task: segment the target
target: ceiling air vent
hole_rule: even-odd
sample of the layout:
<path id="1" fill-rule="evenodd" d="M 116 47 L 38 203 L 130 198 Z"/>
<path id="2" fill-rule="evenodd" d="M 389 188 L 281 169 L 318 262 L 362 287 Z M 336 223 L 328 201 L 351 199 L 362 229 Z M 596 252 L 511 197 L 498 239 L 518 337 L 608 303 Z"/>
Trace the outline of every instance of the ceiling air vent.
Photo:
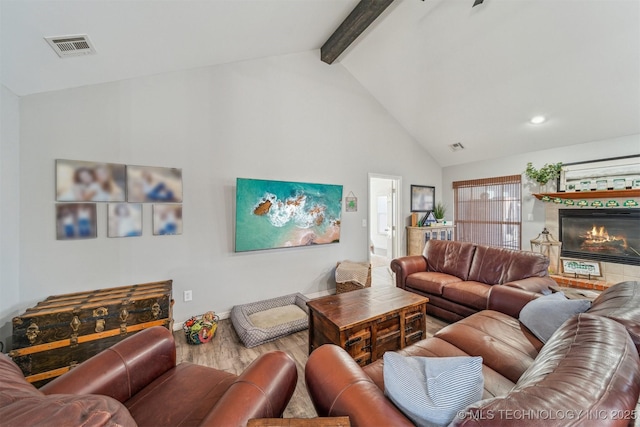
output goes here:
<path id="1" fill-rule="evenodd" d="M 58 55 L 62 58 L 72 56 L 81 56 L 95 53 L 95 50 L 87 35 L 70 35 L 68 36 L 61 36 L 45 37 L 45 39 Z"/>
<path id="2" fill-rule="evenodd" d="M 449 147 L 451 150 L 452 151 L 459 151 L 464 149 L 465 148 L 462 143 L 458 142 L 459 143 L 456 143 L 449 145 Z"/>

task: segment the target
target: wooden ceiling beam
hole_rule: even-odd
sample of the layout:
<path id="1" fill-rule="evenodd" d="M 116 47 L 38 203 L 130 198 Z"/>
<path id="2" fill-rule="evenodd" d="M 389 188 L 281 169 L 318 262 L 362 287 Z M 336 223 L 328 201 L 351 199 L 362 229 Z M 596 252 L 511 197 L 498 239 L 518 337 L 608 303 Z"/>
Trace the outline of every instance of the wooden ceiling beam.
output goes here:
<path id="1" fill-rule="evenodd" d="M 333 34 L 329 38 L 321 48 L 321 60 L 328 64 L 332 64 L 357 38 L 386 9 L 394 0 L 361 0 Z"/>

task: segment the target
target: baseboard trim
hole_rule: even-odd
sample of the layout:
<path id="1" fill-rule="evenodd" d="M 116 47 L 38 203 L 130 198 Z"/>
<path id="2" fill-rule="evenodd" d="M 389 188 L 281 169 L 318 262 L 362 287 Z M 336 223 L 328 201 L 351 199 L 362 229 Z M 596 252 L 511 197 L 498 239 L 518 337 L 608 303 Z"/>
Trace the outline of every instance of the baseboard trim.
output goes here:
<path id="1" fill-rule="evenodd" d="M 305 295 L 307 298 L 312 299 L 335 294 L 335 288 L 330 289 L 317 292 L 306 294 Z M 182 325 L 188 318 L 183 319 L 179 321 L 174 318 L 173 331 L 178 331 L 182 330 Z M 231 310 L 226 312 L 216 313 L 220 320 L 227 319 L 230 317 Z"/>

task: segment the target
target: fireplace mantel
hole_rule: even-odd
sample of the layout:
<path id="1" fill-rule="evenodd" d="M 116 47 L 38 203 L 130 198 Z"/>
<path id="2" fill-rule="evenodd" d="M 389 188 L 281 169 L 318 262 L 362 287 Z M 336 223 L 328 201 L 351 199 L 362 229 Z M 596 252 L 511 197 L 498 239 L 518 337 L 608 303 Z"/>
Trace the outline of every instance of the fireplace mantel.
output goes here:
<path id="1" fill-rule="evenodd" d="M 573 192 L 538 193 L 533 194 L 536 198 L 540 200 L 545 196 L 547 196 L 552 199 L 556 198 L 565 199 L 581 199 L 604 198 L 617 198 L 640 197 L 640 189 L 626 189 L 622 190 L 607 190 L 595 191 Z"/>

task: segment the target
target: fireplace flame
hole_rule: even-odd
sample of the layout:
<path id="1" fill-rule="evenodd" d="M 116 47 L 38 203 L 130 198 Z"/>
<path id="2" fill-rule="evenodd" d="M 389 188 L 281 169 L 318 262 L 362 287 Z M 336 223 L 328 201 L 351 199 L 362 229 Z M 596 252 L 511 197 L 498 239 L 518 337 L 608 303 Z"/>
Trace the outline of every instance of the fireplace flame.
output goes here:
<path id="1" fill-rule="evenodd" d="M 590 251 L 601 252 L 607 252 L 614 251 L 617 249 L 622 249 L 626 250 L 628 246 L 627 241 L 625 236 L 610 236 L 608 232 L 604 226 L 593 225 L 592 229 L 579 237 L 585 238 L 581 247 Z"/>

